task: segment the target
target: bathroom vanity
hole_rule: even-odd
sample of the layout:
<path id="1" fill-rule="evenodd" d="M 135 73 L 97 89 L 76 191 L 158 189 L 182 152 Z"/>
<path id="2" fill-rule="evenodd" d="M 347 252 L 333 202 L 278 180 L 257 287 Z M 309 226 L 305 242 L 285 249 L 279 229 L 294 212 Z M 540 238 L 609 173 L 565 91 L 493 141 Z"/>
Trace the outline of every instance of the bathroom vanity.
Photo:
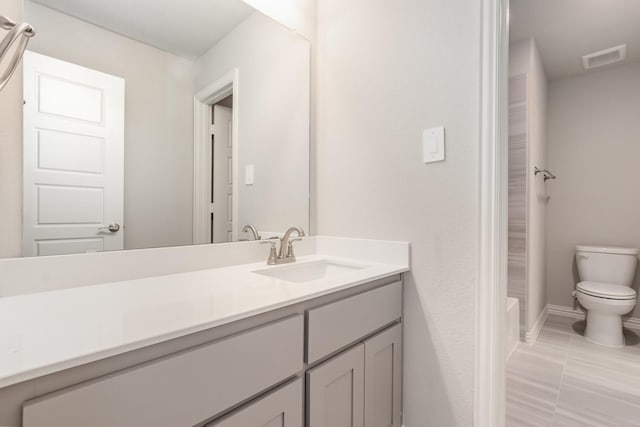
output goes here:
<path id="1" fill-rule="evenodd" d="M 310 236 L 303 240 L 297 262 L 285 265 L 267 266 L 266 260 L 193 271 L 0 298 L 2 322 L 14 320 L 11 327 L 1 327 L 0 425 L 14 427 L 217 426 L 280 426 L 293 427 L 401 425 L 402 301 L 402 273 L 408 271 L 408 244 Z M 258 246 L 265 255 L 266 247 L 250 242 L 232 245 Z"/>
<path id="2" fill-rule="evenodd" d="M 231 243 L 241 240 L 277 237 L 292 224 L 300 237 L 309 229 L 309 128 L 311 106 L 311 44 L 294 27 L 282 25 L 242 1 L 208 2 L 152 2 L 132 8 L 130 2 L 24 0 L 23 17 L 36 29 L 24 62 L 23 95 L 15 100 L 22 114 L 22 139 L 10 141 L 23 160 L 21 169 L 7 156 L 5 180 L 14 203 L 1 207 L 5 215 L 2 256 L 27 258 L 0 259 L 0 427 L 111 427 L 258 426 L 313 427 L 401 425 L 402 273 L 409 270 L 409 244 L 313 236 L 296 243 L 294 259 L 289 230 L 281 240 L 280 254 L 258 241 Z"/>

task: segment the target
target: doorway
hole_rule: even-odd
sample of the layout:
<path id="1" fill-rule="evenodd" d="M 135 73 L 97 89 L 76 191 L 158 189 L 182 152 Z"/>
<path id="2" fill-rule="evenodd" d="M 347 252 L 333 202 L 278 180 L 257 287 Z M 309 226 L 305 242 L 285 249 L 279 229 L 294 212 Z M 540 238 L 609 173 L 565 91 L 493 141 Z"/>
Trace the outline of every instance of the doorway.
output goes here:
<path id="1" fill-rule="evenodd" d="M 236 241 L 238 234 L 238 197 L 237 193 L 238 159 L 238 103 L 239 83 L 238 70 L 234 69 L 196 94 L 194 98 L 194 190 L 193 225 L 193 244 L 201 244 Z"/>
<path id="2" fill-rule="evenodd" d="M 233 93 L 222 100 L 212 105 L 211 150 L 211 205 L 210 209 L 211 221 L 211 243 L 224 243 L 233 241 Z"/>
<path id="3" fill-rule="evenodd" d="M 640 32 L 640 3 L 621 0 L 585 3 L 578 0 L 510 0 L 509 78 L 509 296 L 519 298 L 521 341 L 506 362 L 506 426 L 608 426 L 639 425 L 640 414 L 640 310 L 636 304 L 640 275 L 634 270 L 611 267 L 608 260 L 630 259 L 635 268 L 640 240 L 640 197 L 632 183 L 638 181 L 640 90 Z M 603 315 L 613 313 L 618 317 L 601 329 Z M 621 340 L 608 340 L 618 334 Z"/>

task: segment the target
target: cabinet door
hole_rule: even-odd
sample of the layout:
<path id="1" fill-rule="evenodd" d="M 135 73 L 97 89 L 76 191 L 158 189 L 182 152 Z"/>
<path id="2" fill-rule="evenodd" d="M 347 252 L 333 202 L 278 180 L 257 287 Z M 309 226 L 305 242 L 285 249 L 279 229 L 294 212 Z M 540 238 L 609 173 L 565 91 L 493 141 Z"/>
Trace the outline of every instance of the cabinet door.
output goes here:
<path id="1" fill-rule="evenodd" d="M 398 324 L 365 341 L 365 381 L 364 402 L 365 426 L 370 427 L 401 427 L 401 392 L 402 370 L 402 326 Z"/>
<path id="2" fill-rule="evenodd" d="M 364 427 L 364 344 L 359 344 L 353 348 L 308 371 L 307 372 L 307 397 L 308 407 L 307 411 L 308 423 L 307 427 Z"/>
<path id="3" fill-rule="evenodd" d="M 303 427 L 303 419 L 302 412 L 303 404 L 302 400 L 303 392 L 301 379 L 298 379 L 293 382 L 250 403 L 231 415 L 219 421 L 215 421 L 205 427 Z"/>

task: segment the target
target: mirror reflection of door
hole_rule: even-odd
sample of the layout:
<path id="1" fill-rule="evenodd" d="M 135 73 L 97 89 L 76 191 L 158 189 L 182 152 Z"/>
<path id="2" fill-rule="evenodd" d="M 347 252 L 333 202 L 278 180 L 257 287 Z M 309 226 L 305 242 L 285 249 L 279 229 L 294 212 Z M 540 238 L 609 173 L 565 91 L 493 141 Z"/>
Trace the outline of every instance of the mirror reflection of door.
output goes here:
<path id="1" fill-rule="evenodd" d="M 216 243 L 232 242 L 233 214 L 232 209 L 233 205 L 232 134 L 232 95 L 213 105 L 212 151 L 212 186 L 212 211 L 211 242 Z"/>
<path id="2" fill-rule="evenodd" d="M 24 104 L 23 179 L 23 256 L 68 254 L 123 249 L 123 242 L 124 106 L 124 79 L 45 56 L 27 51 L 24 57 Z"/>

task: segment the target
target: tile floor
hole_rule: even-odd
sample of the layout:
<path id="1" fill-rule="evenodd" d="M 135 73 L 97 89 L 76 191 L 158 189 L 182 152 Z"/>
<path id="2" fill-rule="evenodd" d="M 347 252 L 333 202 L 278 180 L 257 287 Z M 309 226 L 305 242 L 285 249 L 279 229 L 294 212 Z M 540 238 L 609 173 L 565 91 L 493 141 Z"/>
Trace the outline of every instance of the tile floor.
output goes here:
<path id="1" fill-rule="evenodd" d="M 583 336 L 585 321 L 550 315 L 534 345 L 519 344 L 507 363 L 507 427 L 615 427 L 640 426 L 640 331 L 625 330 L 627 346 L 619 349 L 613 349 L 589 343 Z"/>

